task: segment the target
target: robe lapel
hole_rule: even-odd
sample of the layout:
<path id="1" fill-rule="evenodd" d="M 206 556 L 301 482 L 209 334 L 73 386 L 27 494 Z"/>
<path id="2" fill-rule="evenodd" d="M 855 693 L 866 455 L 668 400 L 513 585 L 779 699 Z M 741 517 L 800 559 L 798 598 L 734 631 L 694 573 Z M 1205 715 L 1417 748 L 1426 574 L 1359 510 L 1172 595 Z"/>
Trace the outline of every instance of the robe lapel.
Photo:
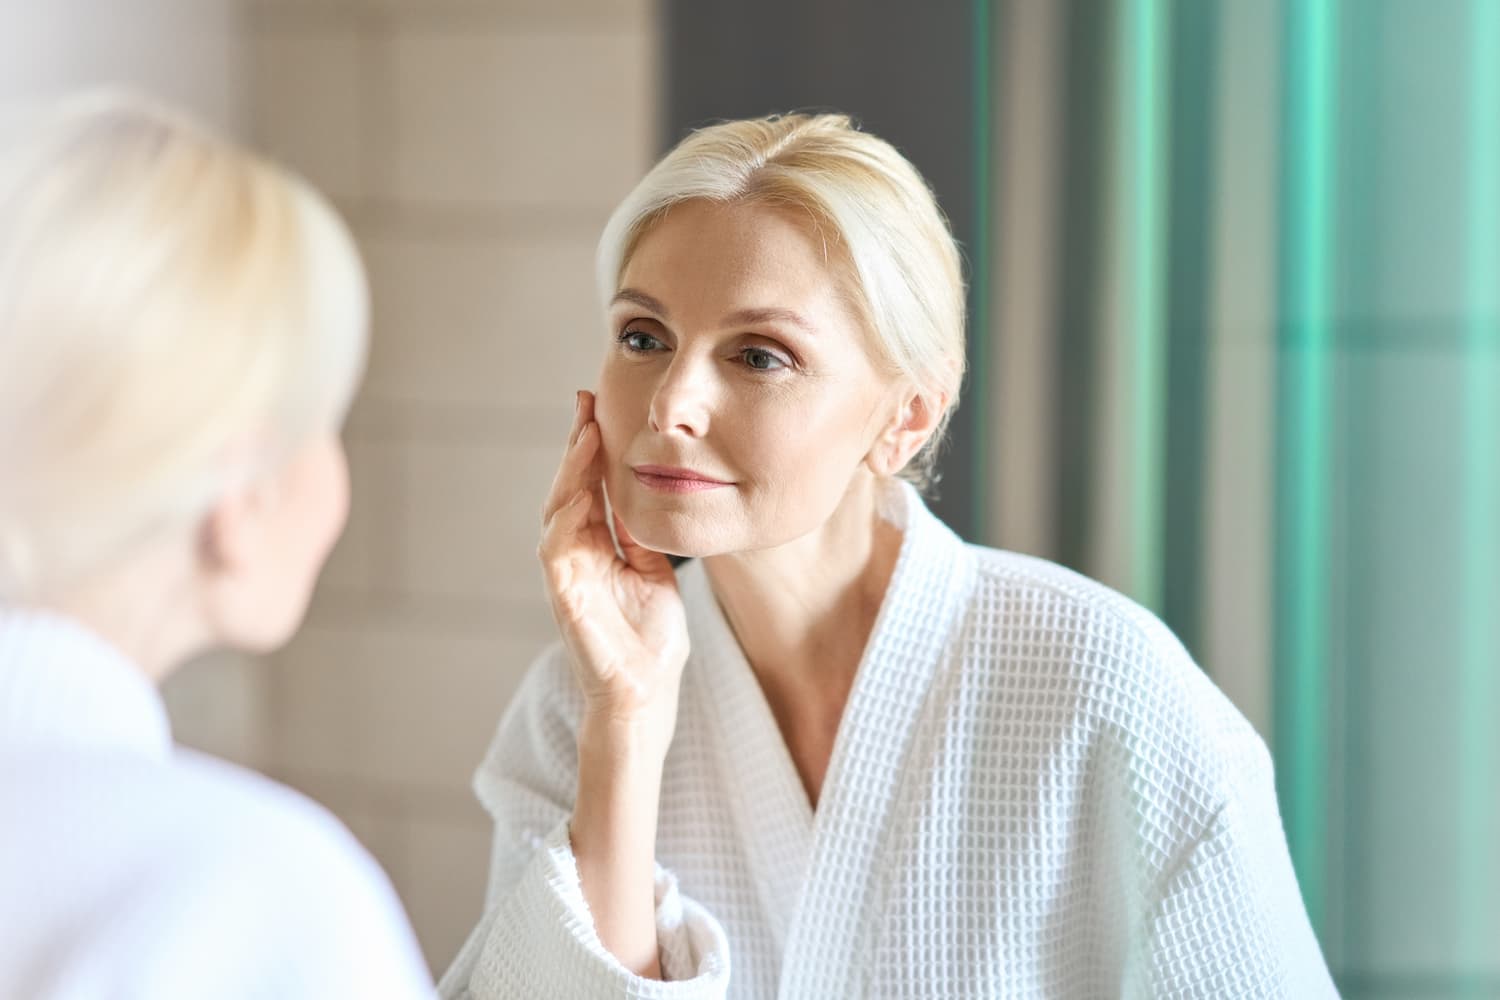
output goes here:
<path id="1" fill-rule="evenodd" d="M 695 686 L 704 716 L 711 721 L 711 739 L 720 776 L 767 923 L 776 938 L 777 952 L 784 955 L 787 935 L 804 886 L 813 837 L 813 814 L 801 781 L 769 705 L 712 592 L 704 567 L 697 560 L 679 569 L 679 579 L 690 614 L 691 655 L 703 681 Z"/>
<path id="2" fill-rule="evenodd" d="M 973 559 L 961 541 L 927 510 L 913 489 L 902 486 L 904 532 L 901 553 L 844 710 L 816 815 L 801 901 L 785 939 L 780 995 L 783 1000 L 818 1000 L 869 995 L 870 947 L 884 896 L 883 846 L 891 828 L 890 807 L 899 798 L 906 760 L 933 677 L 951 650 L 965 596 L 972 587 Z M 779 743 L 779 733 L 767 709 L 767 729 Z M 783 746 L 791 784 L 798 780 Z"/>

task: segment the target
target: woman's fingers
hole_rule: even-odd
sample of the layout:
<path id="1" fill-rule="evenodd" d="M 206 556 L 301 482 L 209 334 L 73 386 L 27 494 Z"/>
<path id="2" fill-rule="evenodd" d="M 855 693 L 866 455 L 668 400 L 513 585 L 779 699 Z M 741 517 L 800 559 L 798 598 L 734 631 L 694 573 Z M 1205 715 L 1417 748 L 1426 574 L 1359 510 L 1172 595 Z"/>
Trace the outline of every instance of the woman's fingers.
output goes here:
<path id="1" fill-rule="evenodd" d="M 555 595 L 562 589 L 600 579 L 617 557 L 607 529 L 593 522 L 591 510 L 595 502 L 589 490 L 580 490 L 559 507 L 552 515 L 544 528 L 537 552 L 551 592 Z"/>
<path id="2" fill-rule="evenodd" d="M 544 527 L 558 509 L 580 489 L 593 488 L 590 479 L 599 477 L 599 469 L 594 460 L 598 452 L 598 426 L 593 420 L 593 398 L 591 393 L 579 392 L 575 415 L 564 454 L 543 507 L 542 518 Z"/>
<path id="3" fill-rule="evenodd" d="M 538 547 L 538 555 L 549 574 L 555 561 L 567 558 L 569 550 L 573 548 L 579 535 L 587 527 L 588 509 L 592 499 L 586 490 L 578 490 L 547 517 Z"/>
<path id="4" fill-rule="evenodd" d="M 598 434 L 597 425 L 590 423 L 581 428 L 576 440 L 571 443 L 560 464 L 543 509 L 543 527 L 559 509 L 581 490 L 593 491 L 594 483 L 590 480 L 597 476 L 597 470 L 592 466 L 598 447 Z"/>
<path id="5" fill-rule="evenodd" d="M 600 442 L 596 441 L 591 445 L 594 457 L 583 471 L 584 481 L 592 496 L 588 517 L 588 524 L 603 526 L 607 521 L 607 507 L 603 485 L 603 455 Z M 595 408 L 595 399 L 594 394 L 585 390 L 579 393 L 579 411 L 589 421 L 585 426 L 585 430 L 591 429 L 592 435 L 597 439 L 599 432 L 599 424 L 594 420 Z"/>
<path id="6" fill-rule="evenodd" d="M 556 606 L 565 613 L 565 618 L 574 619 L 581 610 L 593 574 L 587 569 L 591 561 L 586 547 L 581 547 L 578 542 L 589 530 L 589 509 L 592 505 L 592 494 L 586 489 L 579 489 L 566 499 L 547 519 L 538 548 L 538 555 L 548 582 L 548 589 Z"/>

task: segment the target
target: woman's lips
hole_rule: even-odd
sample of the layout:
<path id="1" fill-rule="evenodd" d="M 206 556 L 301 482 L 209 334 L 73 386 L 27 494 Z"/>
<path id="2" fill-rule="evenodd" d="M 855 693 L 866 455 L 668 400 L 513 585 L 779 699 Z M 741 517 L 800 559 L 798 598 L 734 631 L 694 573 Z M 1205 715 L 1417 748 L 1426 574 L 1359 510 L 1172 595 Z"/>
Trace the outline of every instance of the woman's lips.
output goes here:
<path id="1" fill-rule="evenodd" d="M 728 487 L 731 483 L 713 478 L 689 469 L 648 465 L 641 465 L 632 469 L 637 480 L 649 489 L 659 492 L 677 494 L 693 493 Z"/>

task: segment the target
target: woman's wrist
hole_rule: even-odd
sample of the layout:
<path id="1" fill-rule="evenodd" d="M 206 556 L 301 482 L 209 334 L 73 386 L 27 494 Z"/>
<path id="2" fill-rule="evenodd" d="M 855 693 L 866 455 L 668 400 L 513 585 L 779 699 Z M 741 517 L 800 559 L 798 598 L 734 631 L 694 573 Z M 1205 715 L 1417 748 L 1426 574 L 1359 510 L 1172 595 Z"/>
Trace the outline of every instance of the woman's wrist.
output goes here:
<path id="1" fill-rule="evenodd" d="M 655 772 L 658 777 L 673 735 L 675 719 L 652 718 L 655 713 L 628 714 L 605 710 L 585 713 L 578 732 L 579 767 L 648 775 Z"/>
<path id="2" fill-rule="evenodd" d="M 583 839 L 592 853 L 634 858 L 635 863 L 653 859 L 662 775 L 662 756 L 642 739 L 610 729 L 607 733 L 590 735 L 587 729 L 580 731 L 578 779 L 572 827 L 575 840 Z"/>

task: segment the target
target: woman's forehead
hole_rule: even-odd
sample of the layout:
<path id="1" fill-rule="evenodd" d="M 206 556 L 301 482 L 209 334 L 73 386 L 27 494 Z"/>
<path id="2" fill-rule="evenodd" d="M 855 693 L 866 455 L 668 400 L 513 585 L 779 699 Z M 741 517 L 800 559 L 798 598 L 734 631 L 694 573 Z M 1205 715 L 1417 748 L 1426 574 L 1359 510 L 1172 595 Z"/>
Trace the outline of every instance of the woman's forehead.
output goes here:
<path id="1" fill-rule="evenodd" d="M 814 225 L 791 208 L 744 202 L 720 204 L 698 200 L 677 205 L 640 238 L 621 276 L 622 299 L 669 313 L 696 313 L 708 308 L 717 313 L 781 311 L 778 319 L 796 324 L 830 320 L 843 309 L 838 274 Z"/>

